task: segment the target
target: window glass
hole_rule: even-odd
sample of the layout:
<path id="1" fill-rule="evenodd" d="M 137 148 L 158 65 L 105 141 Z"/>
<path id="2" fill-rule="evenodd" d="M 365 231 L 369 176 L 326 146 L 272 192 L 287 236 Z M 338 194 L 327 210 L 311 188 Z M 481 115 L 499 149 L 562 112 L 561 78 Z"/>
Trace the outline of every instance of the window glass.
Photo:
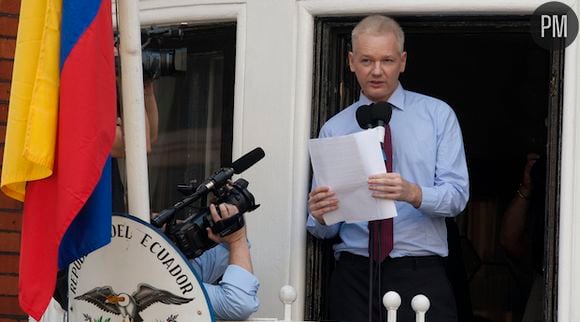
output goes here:
<path id="1" fill-rule="evenodd" d="M 200 183 L 223 164 L 229 164 L 231 159 L 235 47 L 235 24 L 215 27 L 180 28 L 182 34 L 177 37 L 175 31 L 170 32 L 168 37 L 154 40 L 146 49 L 160 52 L 161 66 L 172 59 L 170 56 L 172 52 L 176 71 L 171 68 L 161 68 L 161 76 L 155 80 L 155 90 L 159 113 L 159 132 L 157 141 L 152 144 L 152 150 L 148 157 L 151 207 L 153 212 L 158 212 L 172 205 L 185 196 L 175 188 L 180 184 L 187 184 L 195 180 Z"/>

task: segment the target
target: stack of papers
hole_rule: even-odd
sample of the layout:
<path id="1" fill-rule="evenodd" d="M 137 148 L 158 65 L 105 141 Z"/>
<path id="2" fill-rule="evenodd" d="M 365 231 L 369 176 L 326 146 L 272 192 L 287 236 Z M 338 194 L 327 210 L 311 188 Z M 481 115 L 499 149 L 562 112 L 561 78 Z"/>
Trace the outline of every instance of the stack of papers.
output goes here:
<path id="1" fill-rule="evenodd" d="M 309 150 L 314 174 L 315 186 L 328 186 L 336 193 L 336 197 L 339 201 L 339 209 L 324 215 L 325 222 L 329 225 L 343 221 L 348 222 L 368 221 L 396 217 L 396 208 L 393 200 L 380 199 L 372 197 L 372 191 L 368 189 L 368 176 L 386 172 L 384 159 L 380 144 L 382 129 L 378 127 L 349 135 L 329 138 L 311 139 L 309 143 Z"/>

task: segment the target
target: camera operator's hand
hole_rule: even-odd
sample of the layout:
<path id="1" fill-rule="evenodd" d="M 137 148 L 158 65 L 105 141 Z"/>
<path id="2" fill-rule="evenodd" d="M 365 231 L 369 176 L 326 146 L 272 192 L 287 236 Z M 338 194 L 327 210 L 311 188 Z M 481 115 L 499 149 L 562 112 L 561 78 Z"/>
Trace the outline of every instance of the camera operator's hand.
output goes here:
<path id="1" fill-rule="evenodd" d="M 246 228 L 245 226 L 240 229 L 224 237 L 214 234 L 210 228 L 207 228 L 208 237 L 216 243 L 225 243 L 229 248 L 230 255 L 229 256 L 229 264 L 237 265 L 251 272 L 253 271 L 252 266 L 248 242 L 246 236 Z M 237 208 L 230 204 L 223 203 L 219 205 L 219 214 L 216 207 L 213 203 L 209 207 L 212 219 L 215 223 L 235 215 L 239 212 Z"/>
<path id="2" fill-rule="evenodd" d="M 217 208 L 214 204 L 210 204 L 209 208 L 212 216 L 212 220 L 216 223 L 223 220 L 231 217 L 235 215 L 239 212 L 236 206 L 229 204 L 225 203 L 221 203 L 218 207 L 219 207 L 219 214 Z M 219 235 L 214 233 L 210 228 L 207 228 L 208 233 L 208 237 L 212 240 L 217 243 L 225 243 L 229 245 L 237 242 L 240 240 L 246 240 L 245 226 L 242 228 L 224 237 L 220 237 Z"/>

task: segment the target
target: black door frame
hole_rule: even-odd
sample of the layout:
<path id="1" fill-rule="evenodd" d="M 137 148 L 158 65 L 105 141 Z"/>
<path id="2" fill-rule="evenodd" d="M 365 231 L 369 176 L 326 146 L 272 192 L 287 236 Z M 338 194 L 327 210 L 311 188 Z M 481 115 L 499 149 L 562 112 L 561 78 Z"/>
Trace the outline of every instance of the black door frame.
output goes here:
<path id="1" fill-rule="evenodd" d="M 325 121 L 355 100 L 359 90 L 353 75 L 337 68 L 339 61 L 345 62 L 350 45 L 345 39 L 349 39 L 351 30 L 362 17 L 323 17 L 315 19 L 313 98 L 311 116 L 311 138 L 317 137 L 319 131 Z M 563 107 L 563 88 L 564 54 L 563 45 L 558 45 L 550 53 L 551 63 L 550 100 L 548 110 L 548 164 L 547 175 L 545 248 L 546 273 L 544 312 L 544 321 L 555 321 L 557 316 L 557 288 L 560 180 L 561 144 L 561 134 Z M 407 33 L 420 32 L 424 33 L 455 32 L 460 33 L 529 32 L 529 16 L 503 16 L 430 16 L 396 17 Z M 319 240 L 308 234 L 306 255 L 305 304 L 305 320 L 324 320 L 326 316 L 326 288 L 334 263 L 332 251 L 332 241 Z"/>

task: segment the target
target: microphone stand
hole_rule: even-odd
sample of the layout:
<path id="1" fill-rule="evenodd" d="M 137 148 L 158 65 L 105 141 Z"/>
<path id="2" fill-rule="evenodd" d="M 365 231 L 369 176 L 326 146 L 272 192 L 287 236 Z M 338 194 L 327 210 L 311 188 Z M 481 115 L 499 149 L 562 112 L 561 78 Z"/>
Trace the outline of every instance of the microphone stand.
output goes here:
<path id="1" fill-rule="evenodd" d="M 382 261 L 377 263 L 378 285 L 378 292 L 377 290 L 379 301 L 379 321 L 383 322 L 383 311 L 381 307 L 381 295 L 382 283 L 381 279 L 382 275 Z M 385 128 L 385 124 L 382 120 L 378 120 L 378 125 L 383 129 L 380 139 L 381 150 L 383 154 L 384 159 L 388 162 L 392 162 L 392 160 L 388 160 L 386 154 L 384 147 L 384 138 L 386 129 Z M 378 230 L 378 239 L 382 241 L 382 230 L 380 227 Z M 382 244 L 383 243 L 379 242 L 378 247 L 378 253 L 382 255 Z M 385 162 L 386 170 L 388 171 L 387 165 Z"/>
<path id="2" fill-rule="evenodd" d="M 372 322 L 373 304 L 373 270 L 374 272 L 373 261 L 372 256 L 374 248 L 374 243 L 372 239 L 370 225 L 369 227 L 369 288 L 368 293 L 369 291 L 368 300 L 369 300 L 368 307 L 368 322 Z"/>
<path id="3" fill-rule="evenodd" d="M 376 268 L 377 274 L 377 283 L 378 287 L 377 292 L 379 299 L 379 321 L 382 322 L 383 320 L 383 311 L 380 307 L 381 303 L 381 298 L 380 300 L 382 284 L 381 286 L 381 276 L 382 274 L 381 269 L 382 263 L 378 262 L 373 265 L 373 261 L 372 254 L 374 254 L 374 250 L 375 246 L 372 239 L 370 227 L 369 228 L 369 240 L 370 238 L 369 247 L 369 312 L 368 321 L 372 322 L 373 314 L 374 301 L 373 296 L 374 292 L 373 288 L 374 276 L 374 272 Z M 380 136 L 380 146 L 385 159 L 384 141 L 385 122 L 381 120 L 377 120 L 377 127 L 382 127 L 383 130 Z M 377 239 L 379 241 L 377 250 L 380 255 L 382 251 L 381 246 L 382 232 L 380 228 L 375 231 Z M 367 129 L 374 128 L 373 124 L 368 124 Z"/>
<path id="4" fill-rule="evenodd" d="M 385 126 L 390 121 L 392 114 L 392 104 L 385 102 L 379 102 L 368 105 L 363 105 L 359 106 L 356 112 L 356 119 L 361 129 L 371 129 L 377 126 L 381 126 L 382 130 L 379 138 L 381 150 L 385 156 L 384 144 Z M 368 322 L 372 322 L 373 312 L 373 296 L 374 268 L 376 268 L 378 272 L 378 281 L 379 305 L 380 307 L 381 279 L 381 263 L 376 263 L 376 267 L 373 267 L 373 255 L 375 246 L 373 240 L 372 231 L 370 221 L 368 226 L 369 232 L 369 244 L 368 248 L 369 252 L 369 294 L 368 298 L 369 302 Z M 380 240 L 382 239 L 380 226 L 376 233 L 376 238 Z M 379 317 L 382 321 L 383 314 L 382 309 L 379 309 Z M 379 253 L 381 252 L 381 244 L 379 241 L 378 249 Z M 387 160 L 387 162 L 392 162 L 392 160 Z"/>

